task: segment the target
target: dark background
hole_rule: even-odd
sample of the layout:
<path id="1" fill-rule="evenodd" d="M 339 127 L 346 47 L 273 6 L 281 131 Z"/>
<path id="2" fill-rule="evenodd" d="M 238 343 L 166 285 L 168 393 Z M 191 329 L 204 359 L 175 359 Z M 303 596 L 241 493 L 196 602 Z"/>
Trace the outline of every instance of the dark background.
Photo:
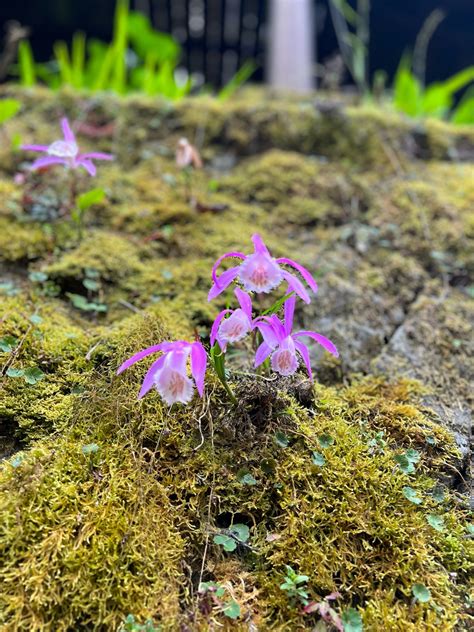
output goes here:
<path id="1" fill-rule="evenodd" d="M 131 5 L 149 14 L 158 28 L 173 33 L 183 45 L 183 63 L 190 71 L 203 73 L 207 81 L 216 85 L 225 83 L 246 58 L 255 58 L 263 67 L 266 31 L 267 3 L 261 0 L 132 0 Z M 474 62 L 474 0 L 372 0 L 370 60 L 370 70 L 385 69 L 391 78 L 403 52 L 414 44 L 417 35 L 425 19 L 434 8 L 441 8 L 447 16 L 434 35 L 428 50 L 427 81 L 441 80 Z M 15 19 L 32 28 L 31 40 L 36 61 L 47 61 L 51 56 L 53 42 L 59 39 L 69 41 L 75 30 L 82 30 L 90 36 L 110 41 L 115 0 L 0 0 L 0 25 L 9 19 Z M 327 0 L 315 0 L 316 11 L 320 18 L 318 26 L 318 60 L 322 61 L 338 49 L 327 7 Z M 254 77 L 261 80 L 264 74 L 261 68 Z"/>

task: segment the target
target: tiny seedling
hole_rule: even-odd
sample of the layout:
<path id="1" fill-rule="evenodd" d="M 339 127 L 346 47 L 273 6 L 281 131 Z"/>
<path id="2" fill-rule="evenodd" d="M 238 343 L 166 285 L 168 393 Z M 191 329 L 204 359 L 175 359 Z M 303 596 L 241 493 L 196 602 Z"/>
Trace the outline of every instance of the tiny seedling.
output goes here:
<path id="1" fill-rule="evenodd" d="M 443 517 L 438 515 L 433 514 L 429 514 L 425 517 L 429 525 L 436 530 L 440 532 L 442 532 L 445 530 L 445 526 Z"/>
<path id="2" fill-rule="evenodd" d="M 152 619 L 149 619 L 143 624 L 138 623 L 133 615 L 129 614 L 125 619 L 119 629 L 119 632 L 162 632 L 163 629 L 161 625 L 155 626 Z"/>
<path id="3" fill-rule="evenodd" d="M 80 241 L 83 237 L 84 221 L 84 216 L 86 211 L 92 206 L 96 204 L 100 204 L 105 198 L 105 191 L 101 188 L 95 188 L 79 195 L 75 199 L 75 206 L 71 212 L 71 219 L 76 225 L 78 232 L 78 237 Z"/>
<path id="4" fill-rule="evenodd" d="M 201 598 L 202 610 L 210 614 L 213 606 L 216 606 L 218 610 L 227 617 L 233 620 L 237 619 L 241 613 L 240 605 L 233 599 L 222 600 L 226 593 L 226 588 L 215 582 L 209 581 L 211 582 L 201 582 L 199 586 L 198 592 Z"/>
<path id="5" fill-rule="evenodd" d="M 320 446 L 322 449 L 326 449 L 330 447 L 330 446 L 334 444 L 334 439 L 331 435 L 327 434 L 323 434 L 318 437 L 318 442 Z"/>
<path id="6" fill-rule="evenodd" d="M 406 453 L 396 455 L 394 458 L 403 473 L 410 474 L 415 472 L 415 468 L 414 464 L 418 462 L 420 458 L 420 455 L 418 451 L 410 448 L 404 452 Z"/>
<path id="7" fill-rule="evenodd" d="M 7 369 L 6 374 L 8 377 L 17 378 L 22 377 L 27 384 L 33 385 L 43 379 L 45 374 L 37 367 L 31 367 L 24 369 L 10 367 Z"/>
<path id="8" fill-rule="evenodd" d="M 326 459 L 325 459 L 324 455 L 318 452 L 314 451 L 312 454 L 312 463 L 317 466 L 319 467 L 323 467 L 326 463 Z"/>
<path id="9" fill-rule="evenodd" d="M 285 565 L 286 573 L 284 578 L 284 582 L 280 585 L 280 589 L 287 592 L 288 597 L 300 601 L 304 606 L 308 606 L 308 598 L 309 596 L 307 587 L 307 583 L 310 576 L 298 574 L 290 565 Z"/>
<path id="10" fill-rule="evenodd" d="M 344 632 L 363 632 L 363 625 L 362 618 L 359 612 L 354 608 L 349 608 L 342 613 L 341 618 Z"/>
<path id="11" fill-rule="evenodd" d="M 413 488 L 406 486 L 404 486 L 402 491 L 406 499 L 413 503 L 414 504 L 418 505 L 422 503 L 422 499 L 418 496 L 417 492 Z"/>

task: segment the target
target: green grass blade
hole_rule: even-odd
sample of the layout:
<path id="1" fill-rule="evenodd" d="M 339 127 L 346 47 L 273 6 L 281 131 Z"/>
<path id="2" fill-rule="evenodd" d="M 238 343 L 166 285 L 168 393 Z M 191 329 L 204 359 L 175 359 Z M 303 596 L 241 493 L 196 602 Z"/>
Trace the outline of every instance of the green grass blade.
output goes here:
<path id="1" fill-rule="evenodd" d="M 128 40 L 128 0 L 117 0 L 117 4 L 114 22 L 114 36 L 112 45 L 115 57 L 112 79 L 112 89 L 122 95 L 126 90 L 126 56 Z"/>
<path id="2" fill-rule="evenodd" d="M 71 67 L 73 78 L 73 84 L 75 88 L 79 89 L 84 87 L 84 78 L 85 56 L 85 49 L 86 41 L 85 34 L 81 32 L 76 32 L 73 37 L 71 59 L 72 57 Z"/>
<path id="3" fill-rule="evenodd" d="M 62 41 L 59 41 L 54 43 L 53 49 L 56 60 L 58 64 L 61 81 L 61 85 L 73 85 L 73 72 L 69 56 L 69 51 L 66 43 Z"/>
<path id="4" fill-rule="evenodd" d="M 218 99 L 222 101 L 227 99 L 234 95 L 237 90 L 252 76 L 257 68 L 257 65 L 251 60 L 245 62 L 228 83 L 222 88 L 218 94 Z"/>
<path id="5" fill-rule="evenodd" d="M 36 84 L 35 64 L 32 51 L 31 46 L 28 40 L 22 40 L 19 44 L 18 52 L 20 84 L 25 87 L 30 87 Z"/>

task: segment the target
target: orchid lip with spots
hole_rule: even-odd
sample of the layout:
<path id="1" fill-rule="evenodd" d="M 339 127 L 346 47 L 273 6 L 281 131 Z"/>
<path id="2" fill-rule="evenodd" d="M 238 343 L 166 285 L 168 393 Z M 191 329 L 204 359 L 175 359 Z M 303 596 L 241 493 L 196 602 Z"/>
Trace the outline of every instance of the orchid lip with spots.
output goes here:
<path id="1" fill-rule="evenodd" d="M 91 176 L 95 176 L 96 172 L 96 167 L 92 160 L 114 160 L 114 156 L 110 154 L 100 152 L 80 153 L 76 138 L 67 118 L 61 119 L 61 125 L 63 133 L 63 139 L 54 141 L 51 145 L 26 144 L 21 146 L 21 150 L 39 152 L 47 154 L 46 156 L 39 158 L 32 163 L 30 169 L 35 170 L 54 165 L 61 164 L 71 169 L 84 168 Z"/>
<path id="2" fill-rule="evenodd" d="M 176 341 L 174 342 L 164 342 L 147 348 L 133 355 L 120 366 L 117 372 L 118 375 L 137 362 L 149 355 L 156 352 L 162 352 L 161 356 L 151 365 L 145 376 L 138 398 L 140 399 L 154 387 L 159 393 L 163 400 L 169 405 L 176 403 L 188 404 L 194 395 L 194 382 L 201 398 L 204 391 L 204 380 L 207 363 L 207 354 L 202 344 L 197 341 L 190 343 L 186 341 Z M 187 372 L 187 362 L 190 357 L 191 371 L 194 381 L 189 378 Z"/>
<path id="3" fill-rule="evenodd" d="M 211 346 L 215 345 L 216 339 L 223 352 L 225 351 L 228 343 L 233 344 L 243 339 L 247 334 L 255 329 L 256 319 L 252 319 L 252 304 L 250 296 L 239 288 L 235 288 L 234 293 L 239 303 L 240 307 L 234 310 L 228 309 L 222 310 L 216 318 L 212 326 L 210 338 Z M 230 314 L 228 318 L 225 317 Z"/>
<path id="4" fill-rule="evenodd" d="M 263 336 L 263 343 L 258 347 L 255 358 L 255 367 L 259 366 L 270 356 L 272 369 L 282 375 L 287 376 L 294 374 L 298 368 L 299 364 L 298 354 L 301 356 L 308 372 L 309 378 L 313 380 L 309 351 L 307 346 L 298 339 L 306 336 L 315 340 L 329 352 L 337 358 L 339 354 L 336 347 L 328 338 L 316 332 L 303 330 L 292 333 L 295 304 L 296 300 L 293 295 L 284 303 L 284 323 L 275 315 L 259 318 L 255 325 Z"/>
<path id="5" fill-rule="evenodd" d="M 246 292 L 268 293 L 280 285 L 283 280 L 287 282 L 289 291 L 294 291 L 305 303 L 310 303 L 311 299 L 305 287 L 299 278 L 281 266 L 285 265 L 294 268 L 301 276 L 313 292 L 317 292 L 317 283 L 307 269 L 291 259 L 283 257 L 274 259 L 259 234 L 253 234 L 252 239 L 254 246 L 254 253 L 248 255 L 235 251 L 228 252 L 221 256 L 215 263 L 212 270 L 213 284 L 208 296 L 209 301 L 220 294 L 235 280 L 241 283 Z M 222 262 L 228 258 L 242 259 L 242 263 L 225 271 L 217 277 L 217 271 Z"/>

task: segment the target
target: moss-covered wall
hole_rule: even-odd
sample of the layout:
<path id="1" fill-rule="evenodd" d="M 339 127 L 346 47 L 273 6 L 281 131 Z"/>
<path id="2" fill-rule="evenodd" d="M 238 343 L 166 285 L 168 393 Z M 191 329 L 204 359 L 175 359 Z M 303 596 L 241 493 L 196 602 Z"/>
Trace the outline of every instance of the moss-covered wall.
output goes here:
<path id="1" fill-rule="evenodd" d="M 2 521 L 0 533 L 0 626 L 9 631 L 116 630 L 130 613 L 142 624 L 149 617 L 163 630 L 259 629 L 312 630 L 319 617 L 305 614 L 280 588 L 286 563 L 307 576 L 311 600 L 339 590 L 338 611 L 356 607 L 368 631 L 463 630 L 470 625 L 468 594 L 472 555 L 464 490 L 470 398 L 472 231 L 473 180 L 470 159 L 473 132 L 430 123 L 419 126 L 390 113 L 372 109 L 269 100 L 254 94 L 227 104 L 201 99 L 173 106 L 135 99 L 122 101 L 34 91 L 19 93 L 24 105 L 20 115 L 8 124 L 7 135 L 21 134 L 24 143 L 54 141 L 60 116 L 66 113 L 78 124 L 81 147 L 115 152 L 117 162 L 100 166 L 94 185 L 105 188 L 107 200 L 89 210 L 82 240 L 66 217 L 55 217 L 68 194 L 69 179 L 60 169 L 26 176 L 25 184 L 12 181 L 29 157 L 4 145 L 0 157 L 0 338 L 12 344 L 0 354 L 0 411 L 2 464 L 0 474 Z M 292 379 L 248 378 L 251 350 L 244 342 L 229 366 L 240 407 L 233 408 L 210 370 L 205 397 L 187 408 L 163 406 L 156 391 L 136 401 L 146 361 L 117 378 L 116 369 L 128 355 L 162 340 L 200 336 L 207 345 L 211 322 L 229 296 L 207 303 L 211 262 L 226 250 L 249 250 L 250 235 L 258 229 L 276 256 L 293 256 L 315 273 L 321 288 L 310 306 L 297 311 L 298 322 L 332 337 L 341 352 L 339 361 L 314 352 L 317 381 L 313 390 L 302 373 Z M 192 205 L 173 157 L 176 140 L 184 134 L 198 141 L 207 167 L 192 177 Z M 242 608 L 235 623 L 222 613 L 222 605 L 198 593 L 199 581 L 218 581 Z M 235 522 L 250 527 L 249 542 L 226 554 L 212 539 Z M 411 448 L 419 458 L 411 475 L 403 472 L 395 459 Z M 422 583 L 432 591 L 428 604 L 413 601 L 413 584 Z M 42 377 L 33 384 L 8 369 L 25 370 L 39 368 Z M 74 306 L 74 294 L 102 309 L 86 311 Z M 324 466 L 313 463 L 314 451 L 324 455 Z M 329 434 L 332 446 L 321 449 L 320 438 Z M 91 180 L 83 176 L 78 190 L 91 188 Z"/>

